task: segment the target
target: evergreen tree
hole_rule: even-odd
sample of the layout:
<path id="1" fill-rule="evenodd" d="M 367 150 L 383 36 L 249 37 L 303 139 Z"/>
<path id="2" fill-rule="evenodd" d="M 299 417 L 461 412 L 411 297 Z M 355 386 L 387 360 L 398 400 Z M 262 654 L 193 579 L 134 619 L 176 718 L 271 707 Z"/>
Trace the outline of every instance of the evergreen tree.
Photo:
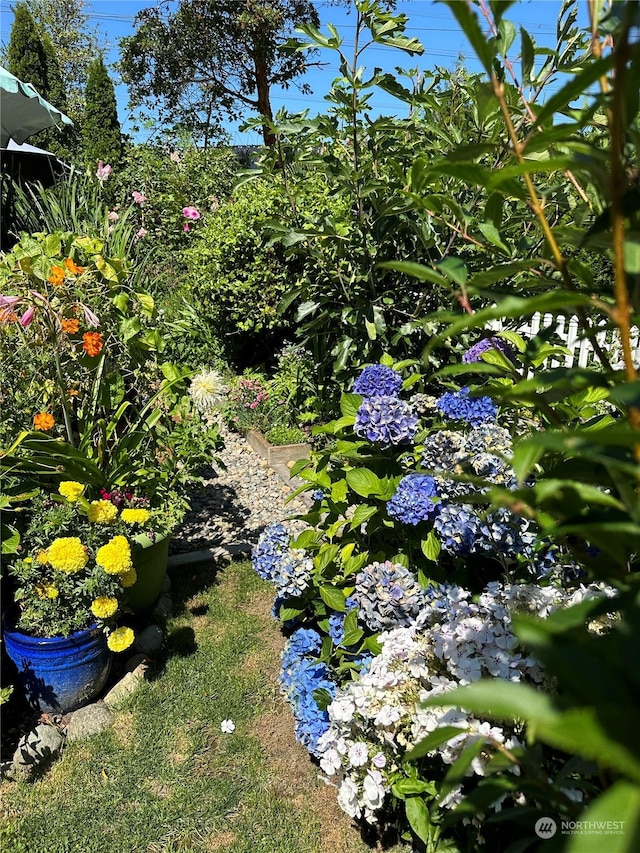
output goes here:
<path id="1" fill-rule="evenodd" d="M 8 70 L 23 82 L 32 84 L 43 97 L 47 98 L 48 88 L 46 51 L 34 20 L 26 4 L 21 2 L 14 7 L 14 19 L 7 51 L 7 64 Z"/>
<path id="2" fill-rule="evenodd" d="M 99 160 L 113 167 L 117 166 L 122 156 L 122 143 L 121 130 L 117 114 L 117 106 L 113 84 L 107 72 L 103 59 L 99 57 L 90 63 L 85 98 L 85 114 L 83 126 L 84 154 L 86 165 L 93 170 Z"/>
<path id="3" fill-rule="evenodd" d="M 81 146 L 81 139 L 78 127 L 62 124 L 56 127 L 47 129 L 37 134 L 32 138 L 31 142 L 52 152 L 60 159 L 68 163 L 72 162 L 79 153 Z M 69 108 L 67 94 L 61 73 L 55 49 L 48 35 L 44 32 L 42 39 L 46 61 L 47 89 L 46 99 L 59 110 L 68 116 Z"/>

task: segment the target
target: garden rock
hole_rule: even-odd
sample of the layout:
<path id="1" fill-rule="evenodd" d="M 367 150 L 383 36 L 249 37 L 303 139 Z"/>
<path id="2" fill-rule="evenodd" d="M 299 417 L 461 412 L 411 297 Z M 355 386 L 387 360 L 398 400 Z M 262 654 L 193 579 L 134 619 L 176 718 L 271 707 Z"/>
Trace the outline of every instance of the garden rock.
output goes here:
<path id="1" fill-rule="evenodd" d="M 171 597 L 165 594 L 164 594 L 158 600 L 153 611 L 153 617 L 160 620 L 168 618 L 171 614 L 173 607 L 173 603 Z"/>
<path id="2" fill-rule="evenodd" d="M 171 589 L 171 580 L 167 574 L 165 574 L 162 581 L 161 589 L 162 593 L 168 593 Z"/>
<path id="3" fill-rule="evenodd" d="M 162 629 L 156 625 L 150 625 L 136 637 L 134 646 L 135 650 L 146 655 L 151 655 L 159 651 L 162 645 L 164 637 Z"/>
<path id="4" fill-rule="evenodd" d="M 92 736 L 102 731 L 111 725 L 113 718 L 113 714 L 110 708 L 104 702 L 90 704 L 77 710 L 71 715 L 67 729 L 67 740 L 70 742 L 81 740 Z"/>
<path id="5" fill-rule="evenodd" d="M 11 775 L 21 778 L 27 778 L 46 769 L 53 760 L 61 752 L 65 742 L 64 736 L 53 726 L 41 723 L 33 730 L 24 735 L 20 740 L 14 754 L 11 769 Z"/>
<path id="6" fill-rule="evenodd" d="M 146 670 L 148 663 L 148 659 L 146 655 L 140 653 L 134 655 L 126 661 L 125 670 L 128 673 L 133 672 L 139 668 L 142 665 L 144 665 Z"/>
<path id="7" fill-rule="evenodd" d="M 104 702 L 110 709 L 115 710 L 121 708 L 132 694 L 136 691 L 144 676 L 136 670 L 136 671 L 126 673 L 122 679 L 105 695 Z"/>

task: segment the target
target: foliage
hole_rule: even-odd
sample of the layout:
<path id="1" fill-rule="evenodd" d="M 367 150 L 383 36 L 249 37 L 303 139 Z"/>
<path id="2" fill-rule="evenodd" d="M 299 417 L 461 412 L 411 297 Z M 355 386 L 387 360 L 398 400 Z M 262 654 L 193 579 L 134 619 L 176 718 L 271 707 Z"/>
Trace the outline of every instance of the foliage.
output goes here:
<path id="1" fill-rule="evenodd" d="M 57 482 L 61 476 L 106 489 L 122 488 L 150 498 L 154 507 L 165 507 L 178 500 L 184 510 L 188 488 L 220 441 L 215 427 L 204 429 L 187 393 L 188 372 L 160 359 L 164 343 L 152 296 L 136 288 L 127 259 L 105 256 L 101 240 L 62 232 L 24 237 L 0 265 L 3 313 L 0 344 L 4 353 L 2 382 L 6 397 L 3 442 L 8 449 L 3 459 L 3 470 Z"/>
<path id="2" fill-rule="evenodd" d="M 313 373 L 313 363 L 307 350 L 295 345 L 287 345 L 278 353 L 276 369 L 269 380 L 264 373 L 249 371 L 231 381 L 222 410 L 222 417 L 232 429 L 243 432 L 253 429 L 263 433 L 272 444 L 305 442 L 310 437 L 294 424 L 306 425 L 317 419 L 318 388 Z M 274 441 L 268 435 L 273 435 Z"/>
<path id="3" fill-rule="evenodd" d="M 84 110 L 85 89 L 89 63 L 98 53 L 101 48 L 102 38 L 97 28 L 91 26 L 82 0 L 27 0 L 28 8 L 43 34 L 47 36 L 54 49 L 69 107 L 68 114 L 73 120 L 77 128 L 81 127 Z M 54 99 L 54 105 L 59 106 Z"/>
<path id="4" fill-rule="evenodd" d="M 492 409 L 474 394 L 460 396 L 456 382 L 478 385 L 500 406 L 502 422 L 516 426 L 514 446 L 492 455 L 497 434 L 478 452 L 479 437 L 460 425 L 414 435 L 408 421 L 399 435 L 362 415 L 383 415 L 390 397 L 343 396 L 342 416 L 325 428 L 336 443 L 309 467 L 293 471 L 313 483 L 316 503 L 306 519 L 313 526 L 290 544 L 314 554 L 314 568 L 303 594 L 275 605 L 289 631 L 301 623 L 321 632 L 319 661 L 329 665 L 363 709 L 369 688 L 377 698 L 378 727 L 408 736 L 378 690 L 388 685 L 379 647 L 403 650 L 404 637 L 392 631 L 374 641 L 350 606 L 352 594 L 373 563 L 410 566 L 422 583 L 451 580 L 485 600 L 497 571 L 522 581 L 530 570 L 548 590 L 548 560 L 570 588 L 576 576 L 611 585 L 615 600 L 581 601 L 583 592 L 545 624 L 514 617 L 511 643 L 534 653 L 557 679 L 557 698 L 491 678 L 428 703 L 451 709 L 452 700 L 485 720 L 462 752 L 450 756 L 451 768 L 434 769 L 431 758 L 464 727 L 465 712 L 449 710 L 455 727 L 433 732 L 401 762 L 368 764 L 377 756 L 340 742 L 326 764 L 362 768 L 360 777 L 341 787 L 341 804 L 353 815 L 377 808 L 385 785 L 383 766 L 406 777 L 391 784 L 391 795 L 404 806 L 403 823 L 418 849 L 477 849 L 479 834 L 519 850 L 530 843 L 537 817 L 554 814 L 561 820 L 628 820 L 630 838 L 619 849 L 633 849 L 638 818 L 634 691 L 618 661 L 636 653 L 638 518 L 638 399 L 629 325 L 637 319 L 638 235 L 634 164 L 638 147 L 637 45 L 637 3 L 619 3 L 599 20 L 601 4 L 591 3 L 592 33 L 578 30 L 574 5 L 562 4 L 555 51 L 538 48 L 529 33 L 520 31 L 521 68 L 518 73 L 508 54 L 519 34 L 504 17 L 509 4 L 480 4 L 491 37 L 486 39 L 472 5 L 452 2 L 447 5 L 477 53 L 486 76 L 462 82 L 467 109 L 454 112 L 463 127 L 443 121 L 440 103 L 428 128 L 436 144 L 427 155 L 396 161 L 395 207 L 428 236 L 417 253 L 399 239 L 371 270 L 412 277 L 426 295 L 420 307 L 438 309 L 388 333 L 394 348 L 410 330 L 430 337 L 421 363 L 442 366 L 442 345 L 451 346 L 499 318 L 520 322 L 537 311 L 575 312 L 580 319 L 580 339 L 589 341 L 601 364 L 601 369 L 551 368 L 544 361 L 554 346 L 543 333 L 530 341 L 509 330 L 503 335 L 514 350 L 487 349 L 478 360 L 445 363 L 414 404 L 431 429 L 447 413 L 471 419 Z M 393 500 L 404 477 L 415 472 L 435 477 L 440 493 L 437 516 L 422 514 L 423 496 Z M 625 369 L 615 373 L 593 330 L 599 318 L 617 332 Z M 418 128 L 421 108 L 435 105 L 428 91 L 409 92 L 395 79 L 371 79 L 411 104 Z M 313 121 L 283 122 L 283 151 L 304 151 L 304 128 L 329 125 L 325 117 Z M 343 695 L 313 694 L 316 708 L 328 707 L 331 722 L 348 722 Z M 492 716 L 523 728 L 513 749 L 489 723 Z M 589 836 L 580 832 L 554 840 L 557 849 L 591 850 Z M 374 653 L 373 674 L 347 682 L 365 649 Z M 618 696 L 631 727 L 618 729 L 605 697 Z M 324 326 L 342 316 L 337 305 L 323 314 L 318 300 L 298 311 L 318 312 Z M 448 383 L 448 396 L 434 412 L 431 395 L 438 380 Z M 340 49 L 338 35 L 309 34 L 314 44 Z M 343 182 L 357 202 L 364 178 L 358 173 Z M 336 645 L 331 620 L 344 613 L 344 640 Z M 318 243 L 336 232 L 330 222 L 312 233 Z M 450 654 L 444 638 L 434 651 L 439 667 Z M 476 770 L 487 758 L 489 741 L 498 751 L 483 770 Z M 308 252 L 304 224 L 294 244 Z M 421 379 L 404 374 L 404 393 Z M 612 261 L 613 278 L 594 276 Z M 361 20 L 371 15 L 371 4 L 360 3 Z M 353 111 L 353 100 L 335 94 L 331 95 Z M 462 617 L 454 617 L 452 630 L 464 630 Z M 485 130 L 478 138 L 473 123 L 478 117 Z M 470 774 L 485 773 L 476 788 Z M 373 449 L 366 437 L 383 440 Z M 450 660 L 460 666 L 461 650 Z M 477 679 L 469 669 L 462 680 Z M 375 197 L 374 180 L 366 188 Z"/>
<path id="5" fill-rule="evenodd" d="M 270 92 L 273 85 L 287 86 L 305 71 L 306 63 L 300 55 L 284 51 L 283 45 L 294 26 L 305 22 L 318 23 L 317 13 L 310 0 L 277 0 L 273 2 L 238 2 L 234 0 L 212 3 L 207 0 L 181 0 L 176 9 L 150 8 L 142 10 L 136 17 L 134 35 L 121 40 L 120 72 L 129 87 L 131 104 L 136 107 L 142 104 L 158 109 L 163 120 L 189 133 L 195 142 L 202 140 L 205 148 L 220 132 L 219 121 L 223 115 L 234 117 L 249 109 L 271 119 Z M 270 135 L 266 124 L 264 130 L 265 143 L 269 143 Z"/>
<path id="6" fill-rule="evenodd" d="M 215 331 L 225 358 L 230 364 L 245 366 L 247 357 L 253 363 L 265 361 L 277 346 L 291 322 L 291 315 L 280 315 L 277 309 L 283 295 L 296 279 L 296 265 L 286 261 L 283 247 L 265 244 L 260 228 L 267 220 L 285 218 L 287 214 L 286 202 L 282 199 L 282 186 L 257 182 L 239 188 L 208 215 L 195 236 L 192 246 L 184 252 L 187 274 L 183 295 L 210 324 Z"/>
<path id="7" fill-rule="evenodd" d="M 47 59 L 43 43 L 32 15 L 26 3 L 21 2 L 16 4 L 14 11 L 14 19 L 7 49 L 7 64 L 8 70 L 22 81 L 31 83 L 46 100 L 48 95 Z"/>
<path id="8" fill-rule="evenodd" d="M 18 604 L 19 614 L 14 626 L 24 633 L 44 637 L 65 636 L 99 622 L 109 634 L 113 631 L 116 619 L 126 605 L 126 589 L 135 583 L 136 575 L 132 560 L 137 538 L 142 540 L 155 525 L 154 515 L 146 509 L 147 502 L 138 500 L 129 495 L 126 501 L 133 508 L 122 512 L 108 500 L 88 500 L 80 483 L 63 481 L 57 494 L 49 495 L 41 494 L 33 500 L 30 510 L 31 521 L 25 531 L 20 556 L 10 564 L 9 572 L 15 582 L 14 600 Z M 133 640 L 133 633 L 129 631 L 127 647 Z M 116 644 L 124 630 L 112 641 Z"/>
<path id="9" fill-rule="evenodd" d="M 274 174 L 287 185 L 294 215 L 291 224 L 270 224 L 269 232 L 304 263 L 303 274 L 286 295 L 282 305 L 295 305 L 304 343 L 313 351 L 324 385 L 350 377 L 357 365 L 378 360 L 386 350 L 399 359 L 413 356 L 429 338 L 438 342 L 427 351 L 432 365 L 444 365 L 453 360 L 447 336 L 432 337 L 440 330 L 440 312 L 444 307 L 469 312 L 492 301 L 496 292 L 518 273 L 527 294 L 538 288 L 532 259 L 543 236 L 517 184 L 518 177 L 506 170 L 503 185 L 495 174 L 509 165 L 510 151 L 503 141 L 500 108 L 480 75 L 436 69 L 421 76 L 400 69 L 398 77 L 375 70 L 369 75 L 361 65 L 368 45 L 402 47 L 409 55 L 422 52 L 421 44 L 405 35 L 407 19 L 375 3 L 358 3 L 353 58 L 337 31 L 326 35 L 309 27 L 302 28 L 310 44 L 335 53 L 342 73 L 327 96 L 328 113 L 311 120 L 307 115 L 278 115 L 273 125 L 277 145 L 262 157 L 260 174 Z M 582 62 L 586 36 L 578 32 L 568 12 L 558 28 L 558 53 L 546 56 L 527 101 L 529 109 L 556 77 Z M 571 216 L 578 225 L 591 215 L 581 184 L 547 179 L 544 199 L 551 220 L 560 222 Z M 312 180 L 323 184 L 337 203 L 331 217 L 296 204 L 297 188 Z M 410 110 L 407 120 L 385 116 L 371 120 L 367 112 L 372 90 L 377 87 L 398 100 L 398 109 Z M 524 127 L 529 118 L 515 86 L 505 86 L 505 99 Z M 535 147 L 530 154 L 545 178 L 550 164 L 539 165 L 546 149 Z M 610 288 L 606 266 L 592 283 L 604 292 Z M 486 268 L 494 263 L 498 269 L 490 281 Z M 411 276 L 416 261 L 421 264 L 422 275 Z M 385 262 L 401 258 L 412 260 L 387 266 Z M 552 161 L 559 171 L 562 165 L 559 153 Z"/>
<path id="10" fill-rule="evenodd" d="M 265 435 L 266 439 L 270 444 L 280 446 L 306 442 L 307 436 L 299 427 L 290 427 L 281 425 L 270 428 Z"/>
<path id="11" fill-rule="evenodd" d="M 113 83 L 108 75 L 103 58 L 100 56 L 89 63 L 85 97 L 85 111 L 82 129 L 83 137 L 84 159 L 87 166 L 92 170 L 101 161 L 117 169 L 122 158 L 123 145 Z"/>

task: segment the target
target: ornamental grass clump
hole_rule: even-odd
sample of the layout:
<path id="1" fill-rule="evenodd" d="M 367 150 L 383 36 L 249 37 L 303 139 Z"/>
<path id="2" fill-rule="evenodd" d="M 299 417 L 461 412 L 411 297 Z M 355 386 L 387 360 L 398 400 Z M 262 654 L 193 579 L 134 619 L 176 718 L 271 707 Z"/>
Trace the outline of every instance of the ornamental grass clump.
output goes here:
<path id="1" fill-rule="evenodd" d="M 129 627 L 117 623 L 127 614 L 127 591 L 137 580 L 133 557 L 135 549 L 162 530 L 162 517 L 145 506 L 145 499 L 136 498 L 130 493 L 102 493 L 100 498 L 92 500 L 87 497 L 88 487 L 76 481 L 62 481 L 55 494 L 40 493 L 33 500 L 30 510 L 30 520 L 23 534 L 20 553 L 8 568 L 15 585 L 14 598 L 18 608 L 16 627 L 24 633 L 40 637 L 63 637 L 98 622 L 104 628 L 111 651 L 123 651 L 132 644 L 135 635 Z"/>

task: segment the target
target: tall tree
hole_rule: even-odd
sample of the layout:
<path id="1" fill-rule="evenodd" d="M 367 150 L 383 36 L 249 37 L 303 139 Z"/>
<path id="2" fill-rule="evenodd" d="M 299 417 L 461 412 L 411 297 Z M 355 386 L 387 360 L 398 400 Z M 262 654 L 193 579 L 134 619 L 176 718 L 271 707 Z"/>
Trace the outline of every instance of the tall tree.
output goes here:
<path id="1" fill-rule="evenodd" d="M 50 39 L 55 52 L 68 101 L 69 114 L 76 124 L 80 125 L 84 111 L 84 99 L 89 64 L 99 53 L 104 40 L 99 30 L 91 25 L 85 10 L 84 0 L 25 0 L 42 34 L 46 34 Z"/>
<path id="2" fill-rule="evenodd" d="M 99 160 L 114 167 L 118 165 L 122 156 L 123 147 L 120 124 L 117 113 L 117 105 L 113 83 L 108 74 L 103 59 L 100 57 L 90 62 L 86 90 L 86 103 L 83 127 L 84 155 L 86 164 L 92 169 Z"/>
<path id="3" fill-rule="evenodd" d="M 165 121 L 188 125 L 194 134 L 207 144 L 211 127 L 223 116 L 235 118 L 249 111 L 272 118 L 271 91 L 273 86 L 287 87 L 303 73 L 308 63 L 302 54 L 285 50 L 284 46 L 295 26 L 304 23 L 318 24 L 318 15 L 311 0 L 180 0 L 177 10 L 173 13 L 166 1 L 140 12 L 136 18 L 137 33 L 122 40 L 120 70 L 129 87 L 131 106 L 138 107 L 144 105 L 158 112 Z M 263 127 L 264 143 L 272 142 L 266 123 Z"/>
<path id="4" fill-rule="evenodd" d="M 54 153 L 60 159 L 68 163 L 74 160 L 78 152 L 80 141 L 80 135 L 77 126 L 62 124 L 54 128 L 49 128 L 35 135 L 32 139 L 33 144 L 40 146 Z M 41 37 L 46 60 L 46 99 L 59 110 L 68 115 L 69 107 L 66 88 L 61 74 L 56 53 L 50 38 L 45 32 Z"/>
<path id="5" fill-rule="evenodd" d="M 14 18 L 6 55 L 7 66 L 9 71 L 24 82 L 32 84 L 43 97 L 47 98 L 48 93 L 47 68 L 47 58 L 45 48 L 34 19 L 26 3 L 20 2 L 14 7 Z"/>
<path id="6" fill-rule="evenodd" d="M 7 49 L 5 55 L 8 69 L 21 80 L 32 84 L 41 96 L 62 112 L 68 114 L 68 104 L 65 86 L 60 71 L 55 50 L 48 36 L 40 30 L 26 3 L 18 3 L 14 10 L 14 20 Z M 50 128 L 33 135 L 29 143 L 48 149 L 66 162 L 72 159 L 77 142 L 73 127 L 62 125 L 55 128 Z"/>

